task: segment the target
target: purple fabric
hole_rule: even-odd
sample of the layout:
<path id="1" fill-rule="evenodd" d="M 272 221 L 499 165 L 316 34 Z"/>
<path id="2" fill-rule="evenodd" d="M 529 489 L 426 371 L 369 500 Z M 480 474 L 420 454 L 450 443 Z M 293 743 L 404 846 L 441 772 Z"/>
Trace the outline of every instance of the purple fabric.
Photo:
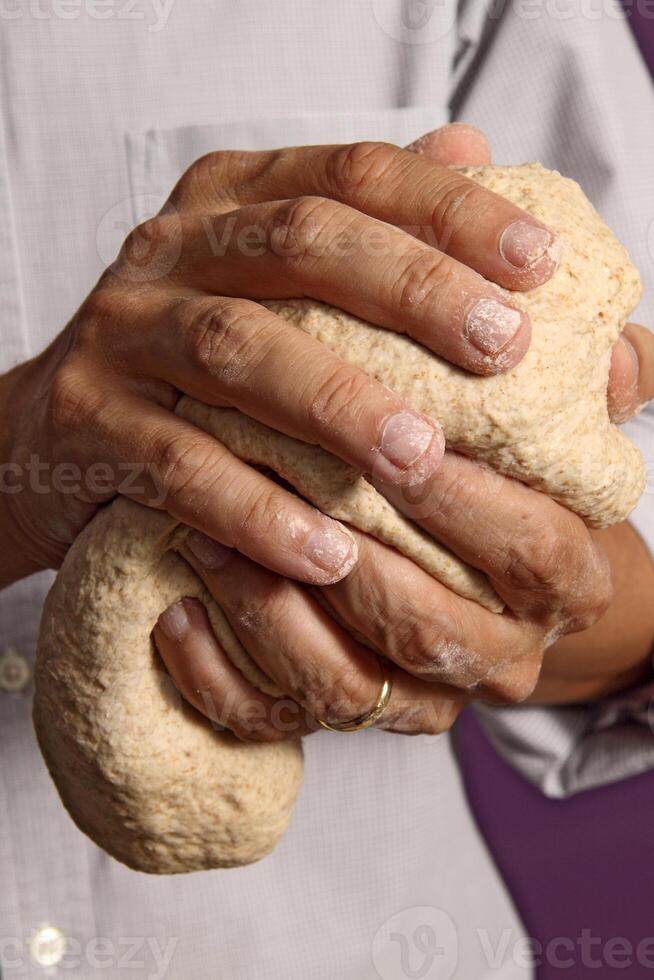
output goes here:
<path id="1" fill-rule="evenodd" d="M 654 977 L 654 771 L 564 800 L 547 799 L 497 755 L 471 710 L 464 714 L 457 727 L 457 743 L 465 787 L 473 813 L 517 907 L 528 936 L 536 941 L 534 951 L 537 980 L 550 980 L 596 978 L 616 974 L 625 978 Z M 625 0 L 623 7 L 654 79 L 654 0 Z M 517 937 L 510 937 L 506 956 L 511 956 Z"/>
<path id="2" fill-rule="evenodd" d="M 496 754 L 470 710 L 463 715 L 457 727 L 457 744 L 465 787 L 473 813 L 517 907 L 528 936 L 542 945 L 536 949 L 536 980 L 586 979 L 616 974 L 625 978 L 654 977 L 654 772 L 563 800 L 547 799 Z M 510 937 L 507 955 L 512 955 L 517 937 Z M 521 944 L 515 951 L 520 958 L 524 951 Z"/>
<path id="3" fill-rule="evenodd" d="M 624 0 L 624 8 L 630 24 L 640 46 L 641 50 L 653 76 L 654 76 L 654 4 L 649 0 Z"/>
<path id="4" fill-rule="evenodd" d="M 537 980 L 561 980 L 562 976 L 582 980 L 617 974 L 625 978 L 654 977 L 654 771 L 564 800 L 547 799 L 496 754 L 471 710 L 466 711 L 457 725 L 457 746 L 464 783 L 472 811 L 521 916 L 527 935 L 534 941 L 533 954 Z M 624 0 L 625 13 L 654 79 L 654 0 Z M 524 944 L 516 945 L 517 937 L 509 937 L 505 957 L 524 955 Z"/>

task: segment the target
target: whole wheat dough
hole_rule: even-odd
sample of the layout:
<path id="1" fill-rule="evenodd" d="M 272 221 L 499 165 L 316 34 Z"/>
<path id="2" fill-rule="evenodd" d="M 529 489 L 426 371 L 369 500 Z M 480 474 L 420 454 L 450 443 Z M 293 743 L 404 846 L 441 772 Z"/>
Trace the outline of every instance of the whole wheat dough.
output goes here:
<path id="1" fill-rule="evenodd" d="M 302 751 L 299 741 L 274 745 L 245 744 L 220 730 L 178 697 L 153 648 L 151 632 L 160 612 L 182 596 L 196 596 L 206 604 L 214 629 L 231 659 L 261 689 L 276 693 L 244 650 L 218 607 L 177 551 L 188 530 L 169 517 L 122 498 L 99 514 L 75 541 L 45 605 L 37 662 L 34 720 L 40 747 L 63 801 L 79 827 L 109 853 L 134 868 L 159 874 L 246 864 L 271 851 L 286 828 L 302 777 Z M 331 307 L 309 301 L 278 301 L 265 304 L 395 390 L 417 408 L 441 421 L 450 447 L 482 458 L 495 468 L 548 492 L 597 527 L 625 519 L 644 488 L 644 467 L 639 452 L 607 418 L 606 393 L 611 348 L 640 294 L 639 278 L 626 253 L 574 183 L 535 164 L 521 167 L 470 169 L 468 175 L 534 214 L 563 237 L 562 262 L 551 282 L 521 297 L 532 318 L 533 342 L 522 363 L 507 374 L 483 379 L 464 374 L 403 336 L 374 327 Z M 184 398 L 177 411 L 217 437 L 242 458 L 271 468 L 328 514 L 397 547 L 454 590 L 500 612 L 502 605 L 485 577 L 465 565 L 400 514 L 356 471 L 319 449 L 281 435 L 233 411 L 211 408 Z"/>

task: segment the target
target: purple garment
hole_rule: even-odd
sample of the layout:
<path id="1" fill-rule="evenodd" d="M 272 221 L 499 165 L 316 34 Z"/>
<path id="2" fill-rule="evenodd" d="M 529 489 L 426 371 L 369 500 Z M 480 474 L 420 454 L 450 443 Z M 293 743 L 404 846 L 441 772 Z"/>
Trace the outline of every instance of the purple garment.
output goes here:
<path id="1" fill-rule="evenodd" d="M 566 799 L 548 799 L 505 762 L 493 749 L 471 710 L 466 711 L 457 727 L 457 745 L 466 792 L 473 812 L 524 923 L 527 935 L 536 940 L 535 963 L 537 980 L 600 978 L 615 974 L 625 978 L 654 977 L 654 835 L 652 828 L 654 809 L 654 771 Z M 654 1 L 624 0 L 625 13 L 654 78 Z"/>
<path id="2" fill-rule="evenodd" d="M 642 53 L 654 77 L 654 4 L 645 0 L 632 0 L 628 2 L 624 1 L 624 6 L 626 15 L 640 46 Z"/>
<path id="3" fill-rule="evenodd" d="M 654 809 L 654 771 L 563 800 L 546 798 L 503 760 L 490 745 L 472 711 L 468 710 L 457 725 L 457 746 L 466 790 L 471 808 L 521 916 L 528 936 L 537 941 L 535 969 L 537 980 L 549 980 L 597 978 L 615 974 L 625 978 L 654 977 L 654 834 L 652 828 Z M 510 937 L 509 954 L 518 937 Z"/>

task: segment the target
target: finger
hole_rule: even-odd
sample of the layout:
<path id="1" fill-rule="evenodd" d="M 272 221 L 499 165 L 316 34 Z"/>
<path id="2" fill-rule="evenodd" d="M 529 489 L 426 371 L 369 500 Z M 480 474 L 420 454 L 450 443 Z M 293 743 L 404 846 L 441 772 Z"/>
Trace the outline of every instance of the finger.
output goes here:
<path id="1" fill-rule="evenodd" d="M 377 486 L 394 505 L 469 564 L 487 574 L 497 592 L 517 616 L 540 623 L 546 628 L 570 631 L 591 626 L 606 609 L 611 597 L 610 573 L 604 556 L 580 518 L 545 495 L 459 454 L 447 452 L 438 470 L 423 486 L 399 488 Z"/>
<path id="2" fill-rule="evenodd" d="M 627 324 L 613 350 L 607 395 L 609 414 L 613 422 L 617 424 L 625 422 L 639 412 L 654 396 L 654 337 L 649 329 L 635 324 Z"/>
<path id="3" fill-rule="evenodd" d="M 423 481 L 440 464 L 445 446 L 440 424 L 415 410 L 360 369 L 346 363 L 324 345 L 259 304 L 246 300 L 192 294 L 186 302 L 165 300 L 156 313 L 150 308 L 150 322 L 142 322 L 138 336 L 127 334 L 122 349 L 121 371 L 154 376 L 207 404 L 235 407 L 270 427 L 311 444 L 317 444 L 364 472 L 379 472 L 387 482 L 405 484 Z"/>
<path id="4" fill-rule="evenodd" d="M 183 274 L 186 284 L 207 292 L 254 298 L 279 298 L 307 296 L 332 304 L 378 325 L 407 335 L 459 366 L 483 375 L 512 368 L 525 354 L 531 337 L 529 316 L 516 306 L 515 301 L 481 278 L 476 272 L 395 227 L 374 220 L 348 207 L 323 198 L 309 197 L 245 207 L 212 220 L 212 236 L 207 237 L 207 219 L 191 219 L 184 234 L 188 243 Z M 256 250 L 244 255 L 242 236 L 255 226 L 260 240 Z M 223 242 L 217 255 L 213 243 Z"/>
<path id="5" fill-rule="evenodd" d="M 235 457 L 213 437 L 159 406 L 123 391 L 118 401 L 114 390 L 104 398 L 96 398 L 77 424 L 76 431 L 94 432 L 105 460 L 118 473 L 125 472 L 126 462 L 139 460 L 118 487 L 119 492 L 153 508 L 163 509 L 183 523 L 200 529 L 225 546 L 238 548 L 258 562 L 282 574 L 312 583 L 325 583 L 347 573 L 356 562 L 356 546 L 350 531 Z"/>
<path id="6" fill-rule="evenodd" d="M 256 565 L 236 553 L 227 561 L 212 561 L 211 544 L 201 535 L 191 534 L 180 553 L 197 572 L 219 604 L 243 646 L 264 673 L 314 718 L 337 724 L 361 717 L 374 706 L 379 695 L 384 672 L 375 653 L 358 642 L 326 613 L 307 590 Z M 434 733 L 448 728 L 465 701 L 460 694 L 438 685 L 424 685 L 400 671 L 393 671 L 393 688 L 390 700 L 376 725 L 392 731 Z"/>
<path id="7" fill-rule="evenodd" d="M 186 701 L 203 714 L 218 728 L 230 730 L 240 738 L 249 741 L 280 741 L 302 736 L 309 730 L 297 705 L 289 699 L 285 704 L 256 689 L 232 663 L 218 642 L 212 629 L 204 605 L 194 598 L 183 598 L 163 612 L 154 629 L 153 636 L 156 646 L 177 688 Z"/>
<path id="8" fill-rule="evenodd" d="M 348 626 L 366 638 L 390 660 L 421 681 L 442 683 L 461 689 L 469 696 L 502 703 L 522 700 L 530 694 L 538 679 L 545 633 L 533 625 L 521 623 L 510 614 L 497 615 L 473 602 L 456 595 L 403 555 L 365 535 L 357 535 L 360 559 L 357 567 L 344 582 L 319 590 L 328 603 Z"/>
<path id="9" fill-rule="evenodd" d="M 482 132 L 475 127 L 461 122 L 455 122 L 428 132 L 410 144 L 405 149 L 418 154 L 441 166 L 485 166 L 491 163 L 491 149 L 488 141 Z"/>
<path id="10" fill-rule="evenodd" d="M 548 280 L 558 265 L 560 246 L 557 236 L 527 212 L 461 174 L 434 163 L 420 155 L 387 143 L 364 142 L 351 144 L 296 147 L 262 153 L 211 154 L 194 165 L 172 193 L 173 204 L 207 211 L 207 198 L 215 197 L 218 208 L 224 200 L 224 186 L 232 186 L 232 197 L 241 205 L 306 196 L 318 196 L 338 201 L 372 217 L 404 228 L 500 285 L 513 290 L 530 289 Z"/>

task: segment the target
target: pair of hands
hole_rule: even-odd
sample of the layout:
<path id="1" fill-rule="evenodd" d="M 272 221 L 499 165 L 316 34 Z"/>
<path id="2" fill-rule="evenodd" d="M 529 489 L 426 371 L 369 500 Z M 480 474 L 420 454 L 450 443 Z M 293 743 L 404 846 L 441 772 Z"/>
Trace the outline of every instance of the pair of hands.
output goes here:
<path id="1" fill-rule="evenodd" d="M 544 651 L 562 634 L 590 627 L 612 602 L 611 574 L 606 554 L 580 519 L 545 496 L 445 450 L 439 425 L 417 413 L 382 386 L 255 302 L 262 298 L 309 296 L 332 303 L 389 329 L 400 329 L 467 371 L 488 375 L 515 366 L 529 346 L 530 321 L 498 287 L 524 291 L 547 281 L 556 267 L 556 239 L 540 222 L 447 167 L 489 162 L 487 141 L 469 127 L 453 126 L 429 134 L 406 151 L 384 144 L 295 148 L 265 153 L 223 152 L 200 159 L 182 177 L 160 215 L 138 227 L 65 330 L 44 354 L 3 378 L 0 399 L 11 423 L 4 449 L 18 475 L 35 453 L 52 474 L 61 463 L 74 464 L 85 477 L 74 494 L 53 484 L 47 496 L 29 489 L 3 495 L 1 507 L 12 560 L 5 565 L 4 583 L 40 568 L 56 566 L 97 507 L 119 491 L 195 527 L 183 554 L 220 604 L 251 657 L 287 697 L 283 724 L 278 700 L 250 686 L 218 645 L 201 604 L 186 599 L 165 612 L 153 632 L 158 648 L 181 693 L 196 707 L 246 739 L 292 738 L 314 729 L 313 717 L 339 722 L 360 715 L 375 702 L 381 684 L 376 650 L 391 664 L 395 689 L 378 726 L 401 732 L 443 732 L 472 697 L 508 703 L 526 698 L 537 683 Z M 172 413 L 182 391 L 209 404 L 231 406 L 296 438 L 318 444 L 374 477 L 397 508 L 407 511 L 405 488 L 428 493 L 435 506 L 419 524 L 470 564 L 485 572 L 508 607 L 500 616 L 454 594 L 402 555 L 363 534 L 348 531 L 228 452 L 213 439 Z M 608 398 L 612 417 L 621 422 L 653 394 L 650 332 L 631 324 L 614 352 Z M 139 479 L 120 480 L 128 463 L 140 464 Z M 254 228 L 263 247 L 243 248 Z"/>

